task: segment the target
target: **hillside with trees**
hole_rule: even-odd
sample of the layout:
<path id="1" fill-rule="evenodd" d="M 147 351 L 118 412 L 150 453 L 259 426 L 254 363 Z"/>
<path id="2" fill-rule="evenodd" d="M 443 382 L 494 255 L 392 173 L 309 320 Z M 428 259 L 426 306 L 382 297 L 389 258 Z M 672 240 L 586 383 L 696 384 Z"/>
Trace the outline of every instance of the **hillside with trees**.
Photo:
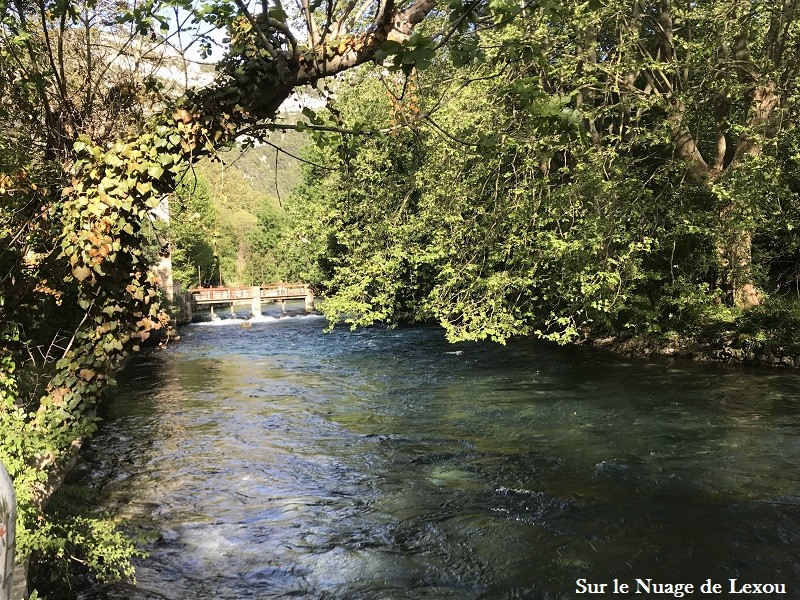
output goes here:
<path id="1" fill-rule="evenodd" d="M 184 289 L 204 285 L 248 286 L 287 280 L 293 268 L 287 258 L 286 230 L 288 222 L 284 206 L 301 177 L 301 164 L 297 158 L 307 140 L 305 134 L 291 131 L 285 133 L 274 132 L 271 137 L 274 147 L 266 144 L 246 149 L 235 147 L 219 154 L 216 160 L 200 161 L 182 180 L 170 201 L 170 227 L 160 235 L 169 240 L 175 281 L 180 281 Z"/>

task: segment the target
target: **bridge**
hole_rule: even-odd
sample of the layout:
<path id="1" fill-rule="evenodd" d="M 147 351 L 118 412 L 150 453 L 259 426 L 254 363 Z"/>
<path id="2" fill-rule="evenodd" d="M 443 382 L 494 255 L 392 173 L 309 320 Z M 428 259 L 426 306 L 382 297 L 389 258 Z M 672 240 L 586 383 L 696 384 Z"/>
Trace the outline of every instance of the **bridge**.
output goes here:
<path id="1" fill-rule="evenodd" d="M 285 302 L 289 300 L 304 300 L 306 312 L 312 312 L 315 308 L 315 300 L 313 291 L 309 285 L 300 283 L 277 283 L 261 286 L 237 287 L 222 287 L 196 288 L 188 290 L 191 295 L 192 306 L 210 306 L 213 315 L 215 306 L 230 306 L 232 313 L 234 304 L 250 304 L 252 316 L 261 316 L 263 302 L 280 302 L 283 311 L 285 307 Z"/>

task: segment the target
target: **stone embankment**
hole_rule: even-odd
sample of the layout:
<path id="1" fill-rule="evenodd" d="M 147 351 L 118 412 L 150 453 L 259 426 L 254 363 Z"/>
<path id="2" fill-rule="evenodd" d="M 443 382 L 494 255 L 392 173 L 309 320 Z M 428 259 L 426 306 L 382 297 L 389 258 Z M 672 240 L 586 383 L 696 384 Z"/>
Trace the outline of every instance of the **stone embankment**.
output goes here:
<path id="1" fill-rule="evenodd" d="M 680 340 L 664 340 L 646 336 L 611 336 L 603 338 L 588 339 L 583 342 L 588 345 L 613 351 L 628 356 L 661 356 L 690 359 L 700 362 L 719 362 L 778 367 L 800 367 L 800 349 L 773 346 L 760 342 L 725 339 L 692 341 Z"/>
<path id="2" fill-rule="evenodd" d="M 778 347 L 773 349 L 754 348 L 726 346 L 711 351 L 709 355 L 709 360 L 718 360 L 731 362 L 756 364 L 773 366 L 800 367 L 800 351 L 794 351 L 788 350 L 782 347 Z"/>

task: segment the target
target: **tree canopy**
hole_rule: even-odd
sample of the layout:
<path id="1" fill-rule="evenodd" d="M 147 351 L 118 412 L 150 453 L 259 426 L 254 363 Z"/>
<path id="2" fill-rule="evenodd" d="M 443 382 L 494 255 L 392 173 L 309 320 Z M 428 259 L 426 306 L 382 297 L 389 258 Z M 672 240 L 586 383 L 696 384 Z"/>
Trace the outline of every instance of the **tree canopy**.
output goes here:
<path id="1" fill-rule="evenodd" d="M 623 330 L 642 332 L 685 332 L 744 317 L 742 310 L 761 304 L 769 291 L 776 300 L 797 287 L 797 148 L 798 6 L 796 2 L 563 2 L 523 6 L 492 4 L 485 10 L 497 12 L 490 26 L 478 18 L 435 57 L 427 70 L 404 70 L 402 57 L 387 70 L 367 70 L 340 83 L 335 119 L 356 130 L 370 124 L 388 136 L 339 138 L 314 157 L 334 170 L 311 170 L 303 196 L 308 217 L 299 234 L 317 256 L 315 277 L 327 286 L 329 316 L 359 325 L 410 318 L 442 322 L 453 340 L 533 334 L 562 341 Z"/>

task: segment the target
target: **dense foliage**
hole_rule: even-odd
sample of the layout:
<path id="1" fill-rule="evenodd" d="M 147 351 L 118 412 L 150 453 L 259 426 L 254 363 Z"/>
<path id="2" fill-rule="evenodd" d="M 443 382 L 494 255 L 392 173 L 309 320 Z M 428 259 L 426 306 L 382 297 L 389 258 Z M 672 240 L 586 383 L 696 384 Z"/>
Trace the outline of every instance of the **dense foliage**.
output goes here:
<path id="1" fill-rule="evenodd" d="M 341 83 L 331 122 L 347 130 L 381 130 L 383 135 L 328 136 L 313 158 L 334 170 L 310 169 L 303 193 L 299 236 L 317 259 L 308 274 L 326 288 L 328 316 L 358 325 L 407 319 L 440 321 L 453 341 L 488 337 L 499 341 L 526 333 L 560 341 L 622 330 L 660 334 L 708 334 L 754 322 L 746 310 L 760 304 L 756 314 L 798 315 L 791 305 L 798 291 L 798 133 L 797 128 L 800 25 L 797 2 L 582 2 L 567 0 L 533 6 L 494 2 L 468 22 L 425 70 L 407 69 L 402 53 L 385 68 L 366 68 Z M 418 35 L 417 46 L 426 47 L 425 36 Z"/>
<path id="2" fill-rule="evenodd" d="M 147 200 L 111 183 L 109 176 L 116 167 L 105 160 L 123 150 L 122 144 L 109 149 L 116 136 L 134 136 L 143 130 L 145 110 L 158 100 L 159 91 L 148 87 L 145 67 L 161 60 L 150 44 L 135 43 L 132 32 L 108 24 L 106 33 L 127 41 L 129 52 L 138 52 L 142 63 L 109 67 L 116 50 L 104 42 L 97 29 L 112 17 L 106 7 L 94 5 L 3 3 L 0 7 L 0 91 L 0 122 L 3 134 L 0 140 L 0 358 L 2 362 L 0 401 L 0 459 L 14 479 L 18 502 L 17 547 L 19 559 L 35 554 L 65 561 L 82 560 L 102 578 L 131 574 L 127 561 L 135 549 L 120 537 L 113 523 L 99 515 L 45 513 L 47 500 L 60 483 L 82 441 L 95 427 L 95 403 L 126 355 L 165 322 L 147 266 Z M 147 160 L 145 169 L 154 168 L 158 161 Z"/>

